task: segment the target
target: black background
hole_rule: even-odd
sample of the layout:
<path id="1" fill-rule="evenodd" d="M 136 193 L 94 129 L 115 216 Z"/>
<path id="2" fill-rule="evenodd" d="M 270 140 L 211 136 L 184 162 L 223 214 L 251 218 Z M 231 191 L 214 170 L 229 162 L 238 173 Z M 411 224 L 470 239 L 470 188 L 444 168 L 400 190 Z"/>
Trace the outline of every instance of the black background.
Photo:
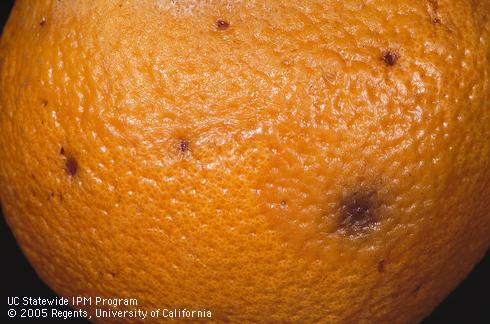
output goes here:
<path id="1" fill-rule="evenodd" d="M 427 324 L 442 323 L 475 323 L 490 324 L 490 251 L 486 256 L 476 267 L 468 278 L 454 291 L 444 301 L 423 323 Z M 4 314 L 0 315 L 0 322 L 13 322 L 7 315 L 7 296 L 53 297 L 57 295 L 40 280 L 21 252 L 4 219 L 3 215 L 0 215 L 0 229 L 3 241 L 2 246 L 3 257 L 2 274 L 2 284 L 3 302 L 6 308 Z M 4 25 L 14 1 L 0 0 L 0 28 Z M 76 321 L 72 320 L 63 322 L 86 323 L 80 320 Z"/>

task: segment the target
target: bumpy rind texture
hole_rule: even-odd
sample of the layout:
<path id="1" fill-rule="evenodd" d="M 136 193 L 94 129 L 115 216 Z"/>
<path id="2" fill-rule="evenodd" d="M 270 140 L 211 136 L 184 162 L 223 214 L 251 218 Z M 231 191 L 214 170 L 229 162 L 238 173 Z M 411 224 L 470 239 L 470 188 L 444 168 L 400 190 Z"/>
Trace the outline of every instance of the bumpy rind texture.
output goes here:
<path id="1" fill-rule="evenodd" d="M 61 296 L 137 297 L 141 309 L 169 308 L 210 309 L 215 321 L 385 323 L 416 322 L 425 316 L 461 281 L 490 246 L 490 221 L 489 2 L 456 0 L 330 1 L 17 1 L 14 8 L 0 44 L 0 195 L 6 218 L 22 248 L 40 276 Z"/>

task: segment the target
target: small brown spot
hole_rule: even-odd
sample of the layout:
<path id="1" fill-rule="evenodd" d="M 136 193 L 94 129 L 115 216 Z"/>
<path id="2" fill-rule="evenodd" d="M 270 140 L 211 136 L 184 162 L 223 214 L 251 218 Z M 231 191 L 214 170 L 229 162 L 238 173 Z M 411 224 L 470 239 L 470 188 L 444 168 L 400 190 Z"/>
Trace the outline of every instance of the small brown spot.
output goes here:
<path id="1" fill-rule="evenodd" d="M 413 293 L 417 293 L 421 288 L 423 285 L 424 284 L 418 284 L 413 291 Z"/>
<path id="2" fill-rule="evenodd" d="M 65 150 L 63 146 L 60 148 L 60 154 L 64 155 L 65 154 Z"/>
<path id="3" fill-rule="evenodd" d="M 70 156 L 66 158 L 65 165 L 65 169 L 66 173 L 70 176 L 74 176 L 77 172 L 78 168 L 78 164 L 77 160 L 73 157 Z"/>
<path id="4" fill-rule="evenodd" d="M 390 66 L 394 66 L 397 62 L 399 58 L 397 54 L 391 51 L 387 50 L 382 53 L 382 59 L 385 63 L 386 65 Z"/>
<path id="5" fill-rule="evenodd" d="M 44 99 L 41 99 L 41 104 L 43 107 L 47 107 L 48 103 L 48 101 Z"/>
<path id="6" fill-rule="evenodd" d="M 379 273 L 383 273 L 385 270 L 385 260 L 382 260 L 378 262 L 378 264 L 377 269 Z"/>
<path id="7" fill-rule="evenodd" d="M 41 27 L 45 25 L 46 21 L 46 18 L 44 17 L 42 17 L 39 23 L 39 24 Z"/>
<path id="8" fill-rule="evenodd" d="M 54 198 L 54 193 L 53 192 L 49 192 L 48 196 L 48 200 L 52 200 L 50 199 Z"/>
<path id="9" fill-rule="evenodd" d="M 283 199 L 280 203 L 281 207 L 284 208 L 287 206 L 287 202 L 284 200 Z"/>
<path id="10" fill-rule="evenodd" d="M 427 8 L 428 14 L 432 22 L 432 23 L 437 24 L 441 23 L 441 21 L 439 13 L 439 5 L 438 0 L 428 0 L 427 4 Z"/>
<path id="11" fill-rule="evenodd" d="M 118 274 L 114 272 L 110 272 L 111 277 L 114 279 L 117 275 Z"/>
<path id="12" fill-rule="evenodd" d="M 342 200 L 340 208 L 340 213 L 339 228 L 348 234 L 361 234 L 372 228 L 376 223 L 378 218 L 376 213 L 377 205 L 377 196 L 376 191 L 372 190 L 361 189 L 349 195 Z"/>
<path id="13" fill-rule="evenodd" d="M 179 144 L 179 151 L 182 153 L 186 153 L 189 149 L 189 145 L 190 145 L 189 141 L 182 139 Z"/>
<path id="14" fill-rule="evenodd" d="M 218 19 L 216 22 L 216 27 L 217 29 L 222 31 L 227 30 L 230 26 L 229 22 L 226 21 L 222 19 Z"/>

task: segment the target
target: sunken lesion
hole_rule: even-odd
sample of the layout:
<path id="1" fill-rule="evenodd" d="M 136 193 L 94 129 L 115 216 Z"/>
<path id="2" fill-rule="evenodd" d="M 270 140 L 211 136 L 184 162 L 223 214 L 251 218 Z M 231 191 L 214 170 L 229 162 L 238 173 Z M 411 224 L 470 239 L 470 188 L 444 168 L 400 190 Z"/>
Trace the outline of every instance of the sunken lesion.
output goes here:
<path id="1" fill-rule="evenodd" d="M 230 23 L 226 20 L 222 19 L 218 19 L 215 23 L 216 28 L 217 30 L 222 31 L 226 30 L 230 27 Z"/>
<path id="2" fill-rule="evenodd" d="M 70 156 L 66 158 L 65 165 L 65 169 L 66 173 L 70 176 L 75 176 L 78 170 L 78 163 L 76 159 L 74 157 Z"/>
<path id="3" fill-rule="evenodd" d="M 413 293 L 416 294 L 419 292 L 423 285 L 423 283 L 418 283 L 420 284 L 417 284 L 413 290 Z"/>
<path id="4" fill-rule="evenodd" d="M 386 50 L 381 53 L 381 58 L 384 63 L 388 66 L 391 66 L 389 67 L 396 65 L 399 59 L 400 58 L 398 53 L 392 50 Z"/>
<path id="5" fill-rule="evenodd" d="M 70 154 L 66 152 L 65 148 L 62 146 L 60 149 L 59 153 L 63 156 L 65 160 L 64 163 L 64 169 L 67 175 L 71 177 L 75 176 L 79 170 L 79 166 L 78 162 L 76 158 Z"/>
<path id="6" fill-rule="evenodd" d="M 427 8 L 428 14 L 430 19 L 433 24 L 440 24 L 441 22 L 441 20 L 439 12 L 439 4 L 438 0 L 428 0 L 427 3 Z"/>
<path id="7" fill-rule="evenodd" d="M 179 141 L 179 145 L 178 150 L 179 148 L 179 153 L 184 154 L 188 153 L 190 149 L 190 142 L 186 139 L 180 139 Z"/>
<path id="8" fill-rule="evenodd" d="M 379 206 L 377 191 L 372 189 L 361 188 L 343 197 L 340 202 L 338 224 L 338 231 L 348 235 L 360 235 L 365 234 L 373 230 L 380 219 L 378 206 Z"/>

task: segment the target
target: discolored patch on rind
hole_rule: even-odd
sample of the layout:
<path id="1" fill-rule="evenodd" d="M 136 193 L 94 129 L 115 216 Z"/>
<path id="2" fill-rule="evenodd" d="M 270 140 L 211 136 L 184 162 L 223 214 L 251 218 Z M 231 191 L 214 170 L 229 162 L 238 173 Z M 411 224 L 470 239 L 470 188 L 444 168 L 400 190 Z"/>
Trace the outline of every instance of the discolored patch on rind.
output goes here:
<path id="1" fill-rule="evenodd" d="M 441 23 L 441 21 L 439 11 L 439 5 L 438 0 L 428 0 L 427 3 L 427 8 L 428 14 L 432 23 L 437 24 Z"/>
<path id="2" fill-rule="evenodd" d="M 386 50 L 385 52 L 384 50 L 381 56 L 382 60 L 384 61 L 386 65 L 390 66 L 394 66 L 397 62 L 399 58 L 398 54 L 393 51 L 389 50 Z"/>
<path id="3" fill-rule="evenodd" d="M 377 192 L 375 190 L 362 188 L 342 198 L 340 205 L 338 226 L 338 230 L 343 233 L 350 235 L 360 235 L 365 233 L 372 229 L 379 219 L 378 212 Z"/>
<path id="4" fill-rule="evenodd" d="M 179 152 L 183 154 L 188 152 L 189 151 L 189 147 L 190 143 L 188 140 L 182 139 L 181 139 L 179 143 Z"/>
<path id="5" fill-rule="evenodd" d="M 218 19 L 216 22 L 216 28 L 221 31 L 227 30 L 230 26 L 230 23 L 225 20 L 221 19 Z"/>
<path id="6" fill-rule="evenodd" d="M 73 176 L 77 173 L 78 169 L 78 163 L 76 159 L 74 157 L 70 156 L 66 158 L 65 165 L 65 170 L 68 175 Z"/>
<path id="7" fill-rule="evenodd" d="M 423 285 L 424 284 L 420 283 L 414 288 L 413 293 L 415 294 L 419 292 Z"/>
<path id="8" fill-rule="evenodd" d="M 75 176 L 77 172 L 79 167 L 78 166 L 78 162 L 73 156 L 66 152 L 65 147 L 61 146 L 59 153 L 64 156 L 65 160 L 65 172 L 70 176 Z"/>

